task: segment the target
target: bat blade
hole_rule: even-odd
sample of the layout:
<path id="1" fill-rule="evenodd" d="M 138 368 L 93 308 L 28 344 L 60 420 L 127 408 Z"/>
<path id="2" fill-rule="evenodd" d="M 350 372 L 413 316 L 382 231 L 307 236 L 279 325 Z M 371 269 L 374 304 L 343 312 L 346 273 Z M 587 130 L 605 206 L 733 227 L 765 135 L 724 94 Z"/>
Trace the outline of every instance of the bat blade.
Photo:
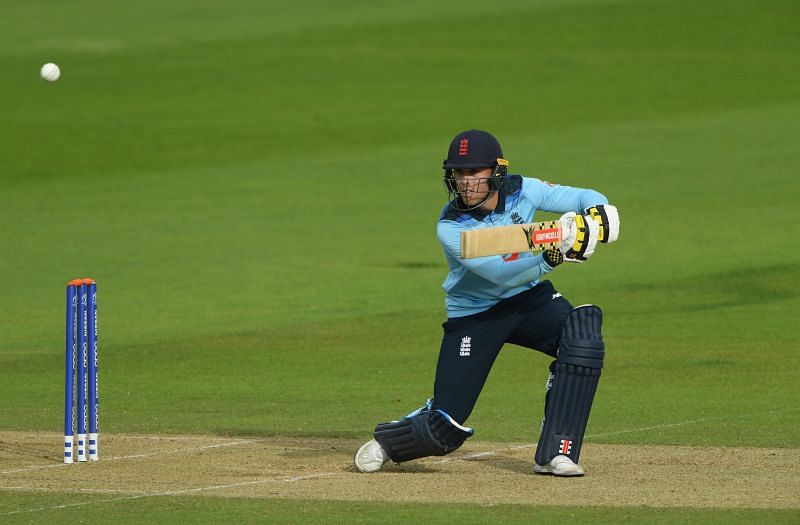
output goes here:
<path id="1" fill-rule="evenodd" d="M 503 226 L 466 230 L 461 233 L 461 258 L 465 259 L 496 255 L 501 255 L 531 251 L 537 252 L 559 247 L 562 235 L 560 222 L 556 220 L 524 224 Z"/>

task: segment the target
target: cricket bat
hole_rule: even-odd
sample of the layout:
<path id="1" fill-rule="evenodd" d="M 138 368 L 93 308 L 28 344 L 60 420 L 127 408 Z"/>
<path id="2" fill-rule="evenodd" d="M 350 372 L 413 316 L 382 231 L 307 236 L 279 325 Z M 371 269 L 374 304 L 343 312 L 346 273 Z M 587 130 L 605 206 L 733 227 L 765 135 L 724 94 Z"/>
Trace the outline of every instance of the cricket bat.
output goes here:
<path id="1" fill-rule="evenodd" d="M 560 246 L 562 237 L 561 224 L 558 220 L 550 221 L 466 230 L 461 233 L 461 258 L 465 259 L 495 255 L 500 255 L 533 251 L 543 251 Z"/>

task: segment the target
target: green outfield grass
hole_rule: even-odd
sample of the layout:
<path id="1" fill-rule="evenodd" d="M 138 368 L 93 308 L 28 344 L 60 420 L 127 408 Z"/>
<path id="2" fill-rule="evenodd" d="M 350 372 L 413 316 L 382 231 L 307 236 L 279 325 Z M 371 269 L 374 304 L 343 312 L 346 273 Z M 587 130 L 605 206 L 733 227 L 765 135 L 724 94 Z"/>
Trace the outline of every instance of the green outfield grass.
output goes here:
<path id="1" fill-rule="evenodd" d="M 800 227 L 797 219 L 800 113 L 800 4 L 788 1 L 635 1 L 363 2 L 234 3 L 174 1 L 113 4 L 83 0 L 73 5 L 40 1 L 6 7 L 0 25 L 0 272 L 5 278 L 0 325 L 0 430 L 59 431 L 62 422 L 64 283 L 88 275 L 98 280 L 101 323 L 101 396 L 103 432 L 368 437 L 375 423 L 402 415 L 430 397 L 444 311 L 441 284 L 447 270 L 435 236 L 435 222 L 445 201 L 440 166 L 451 136 L 471 126 L 493 131 L 501 141 L 513 172 L 602 191 L 621 210 L 621 241 L 600 248 L 589 264 L 559 267 L 548 277 L 573 304 L 596 303 L 604 308 L 607 364 L 588 430 L 590 442 L 796 448 L 800 432 L 797 313 L 800 308 Z M 548 359 L 525 349 L 509 346 L 500 356 L 470 422 L 478 440 L 515 441 L 536 440 Z M 390 522 L 397 506 L 306 501 L 297 516 L 289 503 L 160 497 L 147 520 L 214 523 L 222 510 L 242 521 L 293 521 Z M 529 514 L 557 519 L 580 517 L 582 522 L 788 522 L 791 515 L 776 511 L 724 511 L 566 508 L 499 506 L 490 513 L 511 523 L 528 522 Z M 406 507 L 422 521 L 438 514 L 464 523 L 486 522 L 486 508 Z M 115 523 L 140 522 L 141 514 L 123 502 L 86 507 L 85 512 L 112 513 Z M 0 493 L 9 510 L 57 505 L 57 498 Z M 62 66 L 62 80 L 48 85 L 38 78 L 38 67 L 49 60 Z M 14 519 L 71 520 L 77 511 L 50 509 Z"/>
<path id="2" fill-rule="evenodd" d="M 255 509 L 252 500 L 231 498 L 163 498 L 154 499 L 143 506 L 141 500 L 105 502 L 103 520 L 121 524 L 158 523 L 191 523 L 204 524 L 235 523 L 282 523 L 313 524 L 325 522 L 341 523 L 402 525 L 410 523 L 448 523 L 481 524 L 496 520 L 500 515 L 504 524 L 530 524 L 533 516 L 536 521 L 582 522 L 595 522 L 655 525 L 677 523 L 700 523 L 716 525 L 747 525 L 763 519 L 763 511 L 749 510 L 720 510 L 632 508 L 595 508 L 510 505 L 485 506 L 469 505 L 459 509 L 444 505 L 396 504 L 392 513 L 388 513 L 384 505 L 357 502 L 270 500 L 261 503 Z M 85 508 L 68 506 L 73 502 L 67 498 L 43 498 L 39 495 L 35 496 L 21 495 L 17 504 L 21 508 L 28 509 L 43 505 L 67 505 L 68 507 L 53 515 L 52 524 L 71 524 L 85 517 Z M 776 525 L 796 523 L 796 515 L 784 510 L 770 512 L 771 522 Z M 29 523 L 35 513 L 20 513 L 5 517 L 4 524 Z M 95 504 L 104 498 L 88 497 L 87 501 Z"/>

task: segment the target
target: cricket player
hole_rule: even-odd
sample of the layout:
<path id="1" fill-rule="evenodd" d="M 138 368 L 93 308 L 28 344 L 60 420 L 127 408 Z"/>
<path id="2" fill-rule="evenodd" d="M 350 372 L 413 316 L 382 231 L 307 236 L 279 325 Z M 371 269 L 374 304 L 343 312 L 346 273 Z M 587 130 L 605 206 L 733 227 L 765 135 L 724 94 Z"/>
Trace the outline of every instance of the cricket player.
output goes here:
<path id="1" fill-rule="evenodd" d="M 618 239 L 620 222 L 617 210 L 601 192 L 553 184 L 540 180 L 506 173 L 508 166 L 496 137 L 487 132 L 473 129 L 458 134 L 451 142 L 444 164 L 444 182 L 450 198 L 439 219 L 437 233 L 450 270 L 443 284 L 446 295 L 447 317 L 437 365 L 433 396 L 426 404 L 400 419 L 376 425 L 373 438 L 359 449 L 354 460 L 358 471 L 377 472 L 387 461 L 402 462 L 429 456 L 442 456 L 454 451 L 475 432 L 465 425 L 500 350 L 506 342 L 540 351 L 552 357 L 545 399 L 545 413 L 532 471 L 559 476 L 581 476 L 585 472 L 578 462 L 584 433 L 603 364 L 605 347 L 601 335 L 602 311 L 595 305 L 572 306 L 543 276 L 566 262 L 583 263 L 592 256 L 598 242 L 609 243 Z M 561 213 L 562 246 L 535 255 L 531 252 L 465 259 L 460 258 L 460 232 L 470 229 L 532 222 L 537 210 Z"/>

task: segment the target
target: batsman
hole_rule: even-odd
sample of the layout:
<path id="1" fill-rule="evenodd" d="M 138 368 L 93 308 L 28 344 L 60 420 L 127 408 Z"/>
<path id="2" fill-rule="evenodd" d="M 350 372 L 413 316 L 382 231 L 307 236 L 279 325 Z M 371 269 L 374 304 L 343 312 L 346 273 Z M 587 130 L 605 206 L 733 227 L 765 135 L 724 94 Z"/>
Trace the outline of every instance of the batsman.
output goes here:
<path id="1" fill-rule="evenodd" d="M 617 210 L 603 194 L 593 190 L 552 184 L 538 179 L 508 174 L 508 165 L 497 139 L 488 132 L 473 129 L 459 133 L 450 144 L 444 164 L 444 184 L 450 197 L 438 220 L 437 235 L 450 271 L 443 284 L 447 315 L 436 369 L 433 396 L 426 404 L 398 420 L 376 425 L 373 438 L 358 449 L 354 464 L 360 472 L 376 472 L 389 460 L 399 463 L 429 456 L 442 456 L 457 450 L 475 431 L 466 424 L 500 349 L 508 342 L 552 356 L 545 396 L 545 408 L 533 468 L 534 473 L 562 476 L 584 476 L 579 460 L 586 426 L 604 362 L 605 349 L 601 333 L 603 316 L 600 308 L 591 304 L 575 307 L 542 277 L 565 263 L 586 263 L 600 243 L 613 243 L 619 236 L 620 220 Z M 471 258 L 461 258 L 461 232 L 472 229 L 531 223 L 537 210 L 561 213 L 561 246 L 536 254 L 530 252 Z"/>

